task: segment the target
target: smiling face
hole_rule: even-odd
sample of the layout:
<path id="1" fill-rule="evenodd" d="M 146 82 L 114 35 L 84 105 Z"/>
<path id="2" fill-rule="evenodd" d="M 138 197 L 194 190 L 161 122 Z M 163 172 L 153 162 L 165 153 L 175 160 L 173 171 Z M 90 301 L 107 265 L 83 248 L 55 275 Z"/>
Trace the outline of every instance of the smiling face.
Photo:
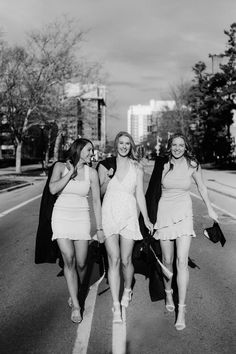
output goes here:
<path id="1" fill-rule="evenodd" d="M 86 163 L 90 163 L 91 161 L 91 159 L 93 155 L 93 147 L 91 143 L 87 143 L 83 148 L 81 151 L 80 158 L 80 162 Z"/>
<path id="2" fill-rule="evenodd" d="M 131 143 L 129 137 L 125 136 L 120 136 L 118 140 L 117 147 L 117 152 L 120 156 L 124 157 L 128 156 L 129 153 L 131 149 Z"/>
<path id="3" fill-rule="evenodd" d="M 185 143 L 184 139 L 180 137 L 177 137 L 173 139 L 171 146 L 171 152 L 172 156 L 176 159 L 183 157 L 186 147 L 185 148 Z"/>

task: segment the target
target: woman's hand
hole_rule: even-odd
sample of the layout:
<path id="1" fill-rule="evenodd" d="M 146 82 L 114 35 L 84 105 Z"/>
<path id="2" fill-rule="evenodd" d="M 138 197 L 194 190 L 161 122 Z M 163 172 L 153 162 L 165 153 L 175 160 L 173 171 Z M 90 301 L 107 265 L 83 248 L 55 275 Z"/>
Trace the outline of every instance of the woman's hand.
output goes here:
<path id="1" fill-rule="evenodd" d="M 208 216 L 217 222 L 218 222 L 218 216 L 216 212 L 212 209 L 210 210 L 209 210 L 208 214 L 210 215 Z"/>
<path id="2" fill-rule="evenodd" d="M 105 239 L 104 233 L 103 230 L 97 230 L 97 238 L 99 243 L 104 243 Z"/>
<path id="3" fill-rule="evenodd" d="M 144 222 L 147 229 L 148 229 L 150 234 L 154 233 L 153 232 L 153 225 L 150 221 L 149 219 L 144 219 Z"/>

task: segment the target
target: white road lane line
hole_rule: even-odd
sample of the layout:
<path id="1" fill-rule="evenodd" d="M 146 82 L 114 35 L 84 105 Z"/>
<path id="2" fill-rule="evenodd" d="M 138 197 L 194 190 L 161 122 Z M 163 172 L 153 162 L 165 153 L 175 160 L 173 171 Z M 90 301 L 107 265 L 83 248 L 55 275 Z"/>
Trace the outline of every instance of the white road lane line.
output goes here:
<path id="1" fill-rule="evenodd" d="M 236 215 L 233 214 L 228 211 L 227 210 L 220 207 L 213 203 L 211 203 L 212 205 L 213 206 L 217 209 L 223 212 L 224 213 L 228 214 L 230 216 L 235 219 L 236 219 Z M 202 198 L 194 193 L 190 192 L 192 193 L 190 194 L 198 199 L 202 200 Z"/>
<path id="2" fill-rule="evenodd" d="M 113 323 L 112 330 L 112 354 L 126 354 L 126 339 L 127 335 L 126 322 L 126 311 L 125 307 L 122 306 L 122 316 L 123 322 L 121 323 Z"/>
<path id="3" fill-rule="evenodd" d="M 37 199 L 41 197 L 43 195 L 41 194 L 39 195 L 38 195 L 30 199 L 15 206 L 0 213 L 0 217 L 2 217 L 20 208 Z"/>
<path id="4" fill-rule="evenodd" d="M 101 281 L 104 277 L 104 274 L 103 277 L 98 280 L 93 286 L 91 286 L 87 297 L 86 300 L 85 307 L 85 311 L 83 317 L 83 321 L 78 325 L 77 334 L 72 354 L 86 354 L 87 352 L 90 335 L 95 306 L 98 289 L 99 285 Z"/>

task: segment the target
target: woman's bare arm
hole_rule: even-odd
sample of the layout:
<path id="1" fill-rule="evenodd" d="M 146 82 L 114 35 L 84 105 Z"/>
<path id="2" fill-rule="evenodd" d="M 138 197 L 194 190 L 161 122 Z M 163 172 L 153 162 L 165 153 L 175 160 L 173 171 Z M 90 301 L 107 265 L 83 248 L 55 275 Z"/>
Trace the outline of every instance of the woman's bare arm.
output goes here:
<path id="1" fill-rule="evenodd" d="M 218 219 L 218 217 L 212 206 L 208 195 L 207 188 L 203 180 L 202 173 L 200 165 L 197 170 L 196 168 L 192 176 L 197 186 L 199 193 L 207 208 L 209 216 L 213 219 L 217 221 Z"/>
<path id="2" fill-rule="evenodd" d="M 110 179 L 110 177 L 108 175 L 108 171 L 104 166 L 100 164 L 98 168 L 98 174 L 100 186 L 100 189 L 101 197 L 103 197 L 106 191 L 108 183 L 109 183 Z"/>
<path id="3" fill-rule="evenodd" d="M 96 222 L 97 230 L 98 241 L 102 242 L 104 241 L 104 237 L 102 227 L 102 219 L 101 208 L 100 189 L 98 175 L 97 171 L 95 169 L 91 168 L 90 169 L 90 178 L 91 182 L 92 198 L 93 205 Z"/>
<path id="4" fill-rule="evenodd" d="M 57 162 L 54 167 L 53 170 L 49 185 L 49 189 L 51 194 L 56 194 L 62 191 L 69 181 L 74 171 L 74 168 L 72 164 L 68 162 L 67 161 L 68 171 L 66 175 L 62 177 L 65 167 L 65 166 L 63 163 L 59 162 Z"/>

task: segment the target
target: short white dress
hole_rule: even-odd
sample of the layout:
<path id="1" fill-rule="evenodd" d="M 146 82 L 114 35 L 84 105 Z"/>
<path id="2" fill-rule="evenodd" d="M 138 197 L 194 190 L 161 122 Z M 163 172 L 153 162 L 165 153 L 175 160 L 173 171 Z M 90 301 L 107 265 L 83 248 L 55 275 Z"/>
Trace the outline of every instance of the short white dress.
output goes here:
<path id="1" fill-rule="evenodd" d="M 137 204 L 136 202 L 135 193 L 137 182 L 137 167 L 134 162 L 130 161 L 129 168 L 125 177 L 120 181 L 115 174 L 109 182 L 107 188 L 102 205 L 102 222 L 105 238 L 115 234 L 118 234 L 127 239 L 139 240 L 143 238 L 139 228 Z"/>
<path id="2" fill-rule="evenodd" d="M 63 238 L 74 240 L 91 240 L 90 231 L 91 227 L 89 209 L 88 198 L 87 198 L 90 187 L 89 166 L 85 165 L 84 168 L 84 180 L 71 179 L 62 191 L 55 202 L 52 214 L 52 220 L 51 222 L 53 234 L 52 236 L 52 240 Z M 66 167 L 64 171 L 63 176 L 69 171 Z"/>
<path id="3" fill-rule="evenodd" d="M 188 165 L 186 159 L 179 165 L 175 164 L 173 169 L 166 172 L 164 169 L 162 180 L 162 194 L 158 204 L 157 217 L 154 227 L 155 231 L 154 236 L 155 239 L 166 240 L 173 240 L 179 237 L 189 235 L 193 237 L 196 237 L 193 227 L 193 222 L 192 201 L 190 195 L 190 188 L 192 179 L 192 175 L 195 170 L 196 169 Z"/>

